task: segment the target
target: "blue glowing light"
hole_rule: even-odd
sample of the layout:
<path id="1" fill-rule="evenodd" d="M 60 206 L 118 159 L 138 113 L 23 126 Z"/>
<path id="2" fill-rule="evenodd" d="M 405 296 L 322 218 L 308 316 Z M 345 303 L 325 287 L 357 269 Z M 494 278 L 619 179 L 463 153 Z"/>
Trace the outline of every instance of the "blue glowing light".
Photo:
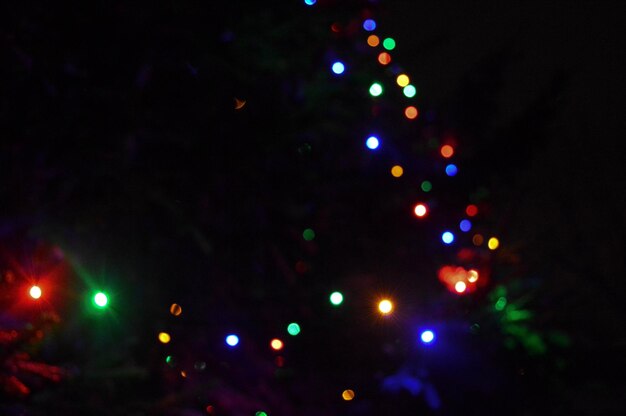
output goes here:
<path id="1" fill-rule="evenodd" d="M 304 0 L 304 3 L 309 6 L 311 6 L 315 4 L 317 0 Z"/>
<path id="2" fill-rule="evenodd" d="M 448 176 L 454 176 L 457 174 L 458 170 L 457 166 L 453 164 L 450 164 L 446 166 L 445 171 Z"/>
<path id="3" fill-rule="evenodd" d="M 472 227 L 472 224 L 470 220 L 465 219 L 460 222 L 459 226 L 461 230 L 461 231 L 466 232 L 470 231 Z"/>
<path id="4" fill-rule="evenodd" d="M 380 144 L 379 140 L 378 138 L 374 136 L 370 136 L 366 141 L 366 145 L 369 149 L 374 150 L 378 148 Z"/>
<path id="5" fill-rule="evenodd" d="M 427 344 L 431 344 L 435 339 L 435 334 L 433 331 L 429 330 L 425 330 L 421 332 L 420 337 L 422 343 Z"/>
<path id="6" fill-rule="evenodd" d="M 336 74 L 342 74 L 345 70 L 345 66 L 342 62 L 336 61 L 338 62 L 333 63 L 332 67 L 332 71 Z"/>
<path id="7" fill-rule="evenodd" d="M 237 346 L 239 342 L 239 338 L 237 335 L 231 334 L 226 337 L 225 341 L 229 346 L 233 347 Z"/>
<path id="8" fill-rule="evenodd" d="M 372 31 L 376 29 L 376 22 L 372 19 L 368 19 L 363 22 L 363 28 L 367 31 Z"/>
<path id="9" fill-rule="evenodd" d="M 445 231 L 442 235 L 441 237 L 443 242 L 446 244 L 450 244 L 454 241 L 454 237 L 455 238 L 453 233 L 449 231 Z"/>

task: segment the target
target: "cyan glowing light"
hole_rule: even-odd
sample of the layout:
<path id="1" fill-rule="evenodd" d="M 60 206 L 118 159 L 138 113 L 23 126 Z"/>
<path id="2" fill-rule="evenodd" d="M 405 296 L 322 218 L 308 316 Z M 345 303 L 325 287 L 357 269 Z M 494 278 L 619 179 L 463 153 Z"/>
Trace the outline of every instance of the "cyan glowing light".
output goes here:
<path id="1" fill-rule="evenodd" d="M 383 88 L 381 84 L 377 83 L 374 83 L 370 86 L 369 91 L 369 92 L 372 96 L 376 97 L 380 96 L 383 92 Z"/>
<path id="2" fill-rule="evenodd" d="M 448 231 L 447 231 L 443 233 L 441 237 L 443 242 L 446 244 L 451 244 L 454 240 L 454 235 L 452 232 Z"/>
<path id="3" fill-rule="evenodd" d="M 333 63 L 332 67 L 332 71 L 336 74 L 342 74 L 345 70 L 345 66 L 342 62 L 336 61 L 338 62 Z"/>
<path id="4" fill-rule="evenodd" d="M 380 144 L 379 140 L 378 138 L 374 136 L 370 136 L 366 141 L 366 145 L 369 149 L 374 150 L 378 148 Z"/>
<path id="5" fill-rule="evenodd" d="M 403 88 L 403 93 L 407 98 L 411 98 L 415 96 L 416 94 L 416 89 L 413 85 L 409 84 Z"/>
<path id="6" fill-rule="evenodd" d="M 229 346 L 233 347 L 237 346 L 239 342 L 239 338 L 237 335 L 231 334 L 226 337 L 225 341 Z"/>
<path id="7" fill-rule="evenodd" d="M 460 222 L 459 226 L 461 230 L 461 231 L 466 232 L 470 231 L 472 227 L 472 224 L 470 220 L 465 219 Z"/>
<path id="8" fill-rule="evenodd" d="M 337 292 L 333 292 L 330 296 L 330 303 L 336 306 L 340 305 L 343 302 L 344 298 L 341 292 L 335 291 Z"/>
<path id="9" fill-rule="evenodd" d="M 376 29 L 376 22 L 372 19 L 368 19 L 363 22 L 363 28 L 367 31 L 372 31 Z"/>
<path id="10" fill-rule="evenodd" d="M 311 6 L 315 4 L 317 0 L 304 0 L 304 3 L 309 6 Z"/>
<path id="11" fill-rule="evenodd" d="M 448 176 L 454 176 L 458 173 L 458 169 L 456 165 L 452 164 L 450 164 L 446 166 L 445 171 Z"/>
<path id="12" fill-rule="evenodd" d="M 422 343 L 427 344 L 431 344 L 435 339 L 435 334 L 433 331 L 429 330 L 425 330 L 421 332 L 420 337 Z"/>
<path id="13" fill-rule="evenodd" d="M 290 323 L 287 328 L 288 333 L 293 336 L 294 336 L 298 335 L 301 331 L 301 329 L 298 323 Z M 332 297 L 331 300 L 332 302 Z"/>
<path id="14" fill-rule="evenodd" d="M 391 51 L 392 50 L 395 48 L 396 44 L 395 40 L 392 38 L 387 38 L 383 40 L 383 47 L 386 49 Z"/>
<path id="15" fill-rule="evenodd" d="M 106 294 L 102 292 L 97 292 L 99 293 L 96 293 L 93 299 L 95 305 L 100 308 L 104 308 L 108 303 L 108 298 Z"/>

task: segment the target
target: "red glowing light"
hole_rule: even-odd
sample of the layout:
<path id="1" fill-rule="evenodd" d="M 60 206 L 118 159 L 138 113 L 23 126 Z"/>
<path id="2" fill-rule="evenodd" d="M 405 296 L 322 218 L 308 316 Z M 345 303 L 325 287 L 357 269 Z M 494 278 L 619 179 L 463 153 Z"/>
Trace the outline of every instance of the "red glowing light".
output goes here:
<path id="1" fill-rule="evenodd" d="M 388 65 L 391 61 L 391 57 L 389 53 L 385 52 L 381 52 L 378 56 L 378 62 L 383 65 Z"/>
<path id="2" fill-rule="evenodd" d="M 478 209 L 476 205 L 471 204 L 466 207 L 466 214 L 471 217 L 472 217 L 478 214 Z"/>

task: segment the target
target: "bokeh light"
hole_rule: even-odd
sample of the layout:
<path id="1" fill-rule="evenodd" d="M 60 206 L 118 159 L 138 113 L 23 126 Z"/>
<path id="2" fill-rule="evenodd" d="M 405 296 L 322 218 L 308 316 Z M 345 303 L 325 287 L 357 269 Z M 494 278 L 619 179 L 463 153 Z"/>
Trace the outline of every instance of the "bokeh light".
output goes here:
<path id="1" fill-rule="evenodd" d="M 472 227 L 472 222 L 466 219 L 464 219 L 460 222 L 459 227 L 462 230 L 460 231 L 466 232 L 470 231 Z"/>
<path id="2" fill-rule="evenodd" d="M 315 4 L 317 0 L 304 0 L 304 3 L 307 5 L 311 6 Z"/>
<path id="3" fill-rule="evenodd" d="M 331 292 L 330 299 L 331 304 L 335 305 L 336 306 L 340 305 L 343 301 L 344 299 L 343 294 L 340 292 L 336 291 L 332 293 Z"/>
<path id="4" fill-rule="evenodd" d="M 96 306 L 100 308 L 105 308 L 108 303 L 108 296 L 103 292 L 98 292 L 93 296 L 93 301 Z"/>
<path id="5" fill-rule="evenodd" d="M 40 287 L 36 285 L 34 285 L 30 288 L 29 293 L 29 295 L 34 299 L 39 299 L 42 295 L 42 291 Z"/>
<path id="6" fill-rule="evenodd" d="M 332 68 L 333 73 L 338 74 L 336 75 L 343 74 L 345 70 L 345 65 L 341 62 L 338 61 L 333 63 Z"/>
<path id="7" fill-rule="evenodd" d="M 468 216 L 472 217 L 477 215 L 478 213 L 478 209 L 476 205 L 471 204 L 467 206 L 465 211 Z"/>
<path id="8" fill-rule="evenodd" d="M 170 307 L 170 313 L 175 316 L 180 316 L 182 313 L 182 307 L 176 303 L 173 303 Z"/>
<path id="9" fill-rule="evenodd" d="M 483 236 L 480 234 L 475 234 L 472 239 L 472 243 L 476 246 L 479 246 L 483 244 L 484 240 Z"/>
<path id="10" fill-rule="evenodd" d="M 507 299 L 504 297 L 499 297 L 494 306 L 495 309 L 499 311 L 503 311 L 507 304 Z"/>
<path id="11" fill-rule="evenodd" d="M 452 146 L 448 145 L 443 145 L 440 150 L 441 155 L 445 158 L 451 158 L 454 153 L 454 149 Z"/>
<path id="12" fill-rule="evenodd" d="M 454 241 L 454 237 L 455 238 L 453 233 L 449 231 L 445 231 L 442 235 L 441 237 L 442 241 L 446 244 L 450 244 Z"/>
<path id="13" fill-rule="evenodd" d="M 435 335 L 433 331 L 431 330 L 425 330 L 421 332 L 420 336 L 420 340 L 425 344 L 431 344 L 435 339 Z"/>
<path id="14" fill-rule="evenodd" d="M 343 400 L 348 401 L 349 401 L 353 400 L 355 396 L 355 392 L 354 391 L 350 389 L 347 389 L 342 392 L 342 396 Z"/>
<path id="15" fill-rule="evenodd" d="M 392 50 L 396 47 L 396 43 L 394 39 L 392 38 L 387 38 L 383 40 L 383 47 L 386 49 L 391 51 Z"/>
<path id="16" fill-rule="evenodd" d="M 255 414 L 255 416 L 268 416 L 268 414 L 264 411 L 257 411 Z"/>
<path id="17" fill-rule="evenodd" d="M 406 106 L 404 113 L 406 118 L 412 120 L 418 117 L 418 111 L 416 107 L 412 106 L 408 106 L 407 108 Z"/>
<path id="18" fill-rule="evenodd" d="M 419 203 L 414 206 L 414 213 L 417 217 L 421 218 L 425 216 L 427 214 L 428 210 L 426 205 L 421 203 Z"/>
<path id="19" fill-rule="evenodd" d="M 430 181 L 426 180 L 424 180 L 421 184 L 420 186 L 423 192 L 430 192 L 432 189 L 432 184 Z"/>
<path id="20" fill-rule="evenodd" d="M 294 322 L 295 323 L 290 323 L 287 327 L 287 331 L 290 335 L 294 336 L 298 335 L 301 331 L 300 325 L 299 324 Z"/>
<path id="21" fill-rule="evenodd" d="M 397 76 L 396 80 L 397 84 L 401 87 L 404 87 L 408 85 L 410 81 L 409 77 L 405 74 L 401 74 Z"/>
<path id="22" fill-rule="evenodd" d="M 490 250 L 494 250 L 498 248 L 499 246 L 499 241 L 497 238 L 493 237 L 492 237 L 488 240 L 487 245 Z"/>
<path id="23" fill-rule="evenodd" d="M 407 98 L 411 98 L 415 96 L 417 91 L 416 92 L 416 88 L 413 85 L 409 84 L 403 88 L 403 93 Z"/>
<path id="24" fill-rule="evenodd" d="M 468 272 L 468 282 L 473 283 L 474 283 L 478 280 L 479 276 L 479 272 L 473 269 L 470 269 Z"/>
<path id="25" fill-rule="evenodd" d="M 271 340 L 270 345 L 273 350 L 278 351 L 284 348 L 284 342 L 279 339 L 276 338 Z"/>
<path id="26" fill-rule="evenodd" d="M 447 175 L 451 177 L 456 175 L 458 173 L 458 169 L 456 165 L 452 164 L 450 164 L 446 166 L 445 171 Z"/>
<path id="27" fill-rule="evenodd" d="M 363 23 L 363 28 L 367 31 L 372 31 L 376 29 L 376 22 L 372 19 L 366 19 Z"/>
<path id="28" fill-rule="evenodd" d="M 308 228 L 304 230 L 302 235 L 303 235 L 304 240 L 308 241 L 312 241 L 315 237 L 315 233 L 313 229 L 309 228 Z"/>
<path id="29" fill-rule="evenodd" d="M 225 340 L 226 344 L 232 347 L 234 347 L 238 345 L 239 343 L 239 338 L 237 335 L 231 334 L 225 338 Z"/>
<path id="30" fill-rule="evenodd" d="M 457 281 L 454 287 L 456 292 L 459 293 L 464 293 L 467 288 L 467 287 L 466 283 L 462 281 Z"/>
<path id="31" fill-rule="evenodd" d="M 376 97 L 380 96 L 383 92 L 383 88 L 381 84 L 375 82 L 370 86 L 369 91 L 370 95 Z"/>
<path id="32" fill-rule="evenodd" d="M 391 63 L 391 56 L 389 53 L 385 52 L 381 52 L 378 56 L 377 61 L 382 65 L 387 65 Z"/>
<path id="33" fill-rule="evenodd" d="M 383 314 L 386 315 L 392 312 L 393 308 L 393 304 L 390 300 L 386 299 L 384 299 L 379 302 L 378 307 L 379 311 Z"/>
<path id="34" fill-rule="evenodd" d="M 380 39 L 375 35 L 371 35 L 367 37 L 367 42 L 369 46 L 374 47 L 378 46 L 380 43 Z"/>
<path id="35" fill-rule="evenodd" d="M 396 165 L 391 168 L 391 173 L 394 177 L 398 178 L 402 176 L 404 171 L 401 165 Z"/>
<path id="36" fill-rule="evenodd" d="M 158 335 L 158 339 L 161 343 L 166 344 L 170 342 L 171 340 L 171 335 L 166 332 L 160 332 Z"/>
<path id="37" fill-rule="evenodd" d="M 369 149 L 374 150 L 378 148 L 380 144 L 379 140 L 378 138 L 374 136 L 370 136 L 366 141 L 366 145 Z"/>

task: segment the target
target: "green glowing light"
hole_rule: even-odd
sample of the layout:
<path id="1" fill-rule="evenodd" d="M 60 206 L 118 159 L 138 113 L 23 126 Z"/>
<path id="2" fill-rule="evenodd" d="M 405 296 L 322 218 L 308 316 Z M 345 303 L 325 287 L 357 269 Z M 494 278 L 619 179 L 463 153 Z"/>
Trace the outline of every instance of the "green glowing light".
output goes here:
<path id="1" fill-rule="evenodd" d="M 315 233 L 313 229 L 308 228 L 303 231 L 303 238 L 307 241 L 312 241 L 315 237 Z"/>
<path id="2" fill-rule="evenodd" d="M 396 43 L 394 39 L 392 38 L 387 38 L 383 40 L 383 47 L 386 49 L 390 51 L 394 49 L 396 47 Z"/>
<path id="3" fill-rule="evenodd" d="M 496 310 L 501 311 L 504 309 L 507 303 L 507 299 L 504 297 L 500 297 L 496 302 L 494 306 Z"/>
<path id="4" fill-rule="evenodd" d="M 343 301 L 343 294 L 337 291 L 335 292 L 333 292 L 330 296 L 330 301 L 333 305 L 337 306 L 341 304 Z"/>
<path id="5" fill-rule="evenodd" d="M 370 86 L 369 91 L 369 92 L 372 96 L 376 97 L 380 96 L 383 92 L 383 88 L 381 84 L 377 83 L 374 83 Z"/>
<path id="6" fill-rule="evenodd" d="M 430 192 L 432 189 L 432 183 L 426 180 L 421 183 L 421 189 L 425 192 Z"/>
<path id="7" fill-rule="evenodd" d="M 290 323 L 287 328 L 287 330 L 290 335 L 295 336 L 299 334 L 301 330 L 299 324 L 295 323 Z"/>
<path id="8" fill-rule="evenodd" d="M 413 85 L 409 84 L 403 88 L 403 92 L 404 94 L 407 98 L 411 98 L 415 96 L 417 91 L 416 92 L 416 88 Z"/>
<path id="9" fill-rule="evenodd" d="M 268 416 L 266 412 L 262 411 L 257 411 L 255 414 L 255 416 Z"/>
<path id="10" fill-rule="evenodd" d="M 93 299 L 94 305 L 100 308 L 105 308 L 108 303 L 108 296 L 103 292 L 99 292 L 94 295 Z"/>

